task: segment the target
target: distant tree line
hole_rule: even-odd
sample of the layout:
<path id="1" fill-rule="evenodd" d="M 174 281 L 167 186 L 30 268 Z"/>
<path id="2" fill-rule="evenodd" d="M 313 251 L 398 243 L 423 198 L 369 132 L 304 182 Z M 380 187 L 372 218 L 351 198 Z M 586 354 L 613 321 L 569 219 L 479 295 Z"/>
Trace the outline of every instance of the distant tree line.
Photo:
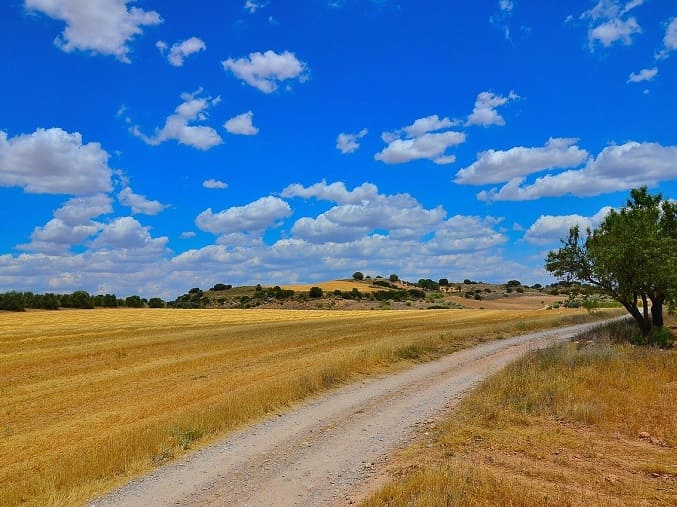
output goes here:
<path id="1" fill-rule="evenodd" d="M 55 310 L 62 308 L 91 309 L 97 307 L 115 308 L 120 307 L 141 308 L 147 306 L 153 308 L 160 308 L 166 306 L 165 302 L 160 298 L 152 298 L 148 300 L 137 295 L 130 296 L 125 298 L 118 298 L 115 294 L 91 295 L 85 291 L 76 291 L 72 293 L 61 294 L 47 293 L 43 294 L 30 292 L 9 291 L 4 293 L 0 293 L 0 310 L 11 311 L 24 311 L 28 309 L 36 309 Z"/>

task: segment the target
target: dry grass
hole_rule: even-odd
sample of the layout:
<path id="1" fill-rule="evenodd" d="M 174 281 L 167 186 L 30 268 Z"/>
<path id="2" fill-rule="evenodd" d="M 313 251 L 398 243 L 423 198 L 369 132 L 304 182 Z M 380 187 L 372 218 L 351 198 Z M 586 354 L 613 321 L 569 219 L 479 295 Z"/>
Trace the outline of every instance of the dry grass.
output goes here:
<path id="1" fill-rule="evenodd" d="M 604 341 L 588 341 L 588 337 L 576 343 L 568 343 L 532 354 L 486 381 L 463 402 L 451 417 L 431 437 L 404 451 L 392 472 L 397 478 L 366 502 L 364 506 L 510 505 L 514 506 L 553 505 L 677 505 L 677 351 L 641 348 Z M 639 437 L 645 431 L 651 437 Z"/>
<path id="2" fill-rule="evenodd" d="M 483 341 L 586 318 L 581 311 L 528 312 L 480 311 L 349 312 L 261 310 L 117 310 L 0 313 L 0 505 L 76 505 L 180 454 L 190 447 L 204 444 L 274 410 L 281 410 L 298 400 L 350 378 L 405 366 L 407 361 L 427 359 Z"/>
<path id="3" fill-rule="evenodd" d="M 287 290 L 293 290 L 299 292 L 305 292 L 309 291 L 311 287 L 316 286 L 322 288 L 325 292 L 330 293 L 336 290 L 347 292 L 349 292 L 354 288 L 358 289 L 361 293 L 369 293 L 384 290 L 384 287 L 375 287 L 371 286 L 371 281 L 339 280 L 332 280 L 330 281 L 320 282 L 312 284 L 287 285 L 280 287 Z"/>

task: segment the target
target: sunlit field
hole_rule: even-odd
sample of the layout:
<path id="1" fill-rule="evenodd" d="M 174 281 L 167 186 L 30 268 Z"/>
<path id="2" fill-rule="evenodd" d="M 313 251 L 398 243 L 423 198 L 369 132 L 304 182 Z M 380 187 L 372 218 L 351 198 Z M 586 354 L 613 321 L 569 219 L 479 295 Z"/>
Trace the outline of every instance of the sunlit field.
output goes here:
<path id="1" fill-rule="evenodd" d="M 395 369 L 484 341 L 532 330 L 585 320 L 590 317 L 580 310 L 515 311 L 479 310 L 331 312 L 327 311 L 116 309 L 112 310 L 65 310 L 54 312 L 0 313 L 0 505 L 77 505 L 192 448 L 203 445 L 274 410 L 281 411 L 294 402 L 332 386 L 360 376 Z"/>
<path id="2" fill-rule="evenodd" d="M 393 506 L 456 506 L 511 505 L 515 506 L 632 505 L 677 505 L 677 349 L 665 350 L 612 343 L 624 326 L 619 323 L 606 331 L 589 334 L 572 343 L 566 343 L 533 353 L 490 378 L 468 396 L 446 421 L 432 430 L 432 435 L 400 454 L 392 470 L 393 481 L 364 503 L 362 507 Z M 671 326 L 677 331 L 674 319 Z"/>

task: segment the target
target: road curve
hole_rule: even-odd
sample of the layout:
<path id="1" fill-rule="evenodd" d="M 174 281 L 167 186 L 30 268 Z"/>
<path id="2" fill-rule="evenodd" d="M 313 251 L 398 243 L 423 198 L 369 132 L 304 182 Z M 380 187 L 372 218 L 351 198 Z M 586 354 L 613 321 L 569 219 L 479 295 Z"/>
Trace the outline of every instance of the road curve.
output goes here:
<path id="1" fill-rule="evenodd" d="M 449 355 L 435 361 L 418 365 L 404 372 L 367 380 L 336 389 L 299 405 L 288 413 L 277 415 L 230 435 L 224 440 L 185 456 L 90 503 L 90 507 L 194 505 L 205 506 L 307 506 L 344 504 L 351 493 L 358 485 L 362 491 L 378 463 L 414 437 L 416 427 L 451 407 L 470 389 L 485 378 L 529 351 L 571 338 L 598 325 L 594 323 L 559 328 L 487 343 Z"/>

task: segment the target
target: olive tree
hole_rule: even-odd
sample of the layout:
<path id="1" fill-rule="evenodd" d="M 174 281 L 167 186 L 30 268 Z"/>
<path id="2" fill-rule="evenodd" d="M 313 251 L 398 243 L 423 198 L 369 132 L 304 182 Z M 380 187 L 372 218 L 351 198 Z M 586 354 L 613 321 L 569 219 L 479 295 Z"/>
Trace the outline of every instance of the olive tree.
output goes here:
<path id="1" fill-rule="evenodd" d="M 631 190 L 630 198 L 620 211 L 611 211 L 600 225 L 594 230 L 588 229 L 583 239 L 578 226 L 572 228 L 567 239 L 559 250 L 548 252 L 545 268 L 558 278 L 571 282 L 589 283 L 620 302 L 637 322 L 644 336 L 649 336 L 654 328 L 663 328 L 663 307 L 665 303 L 674 311 L 677 295 L 677 203 L 662 199 L 661 195 L 650 195 L 645 187 Z M 638 301 L 643 304 L 640 310 Z"/>

